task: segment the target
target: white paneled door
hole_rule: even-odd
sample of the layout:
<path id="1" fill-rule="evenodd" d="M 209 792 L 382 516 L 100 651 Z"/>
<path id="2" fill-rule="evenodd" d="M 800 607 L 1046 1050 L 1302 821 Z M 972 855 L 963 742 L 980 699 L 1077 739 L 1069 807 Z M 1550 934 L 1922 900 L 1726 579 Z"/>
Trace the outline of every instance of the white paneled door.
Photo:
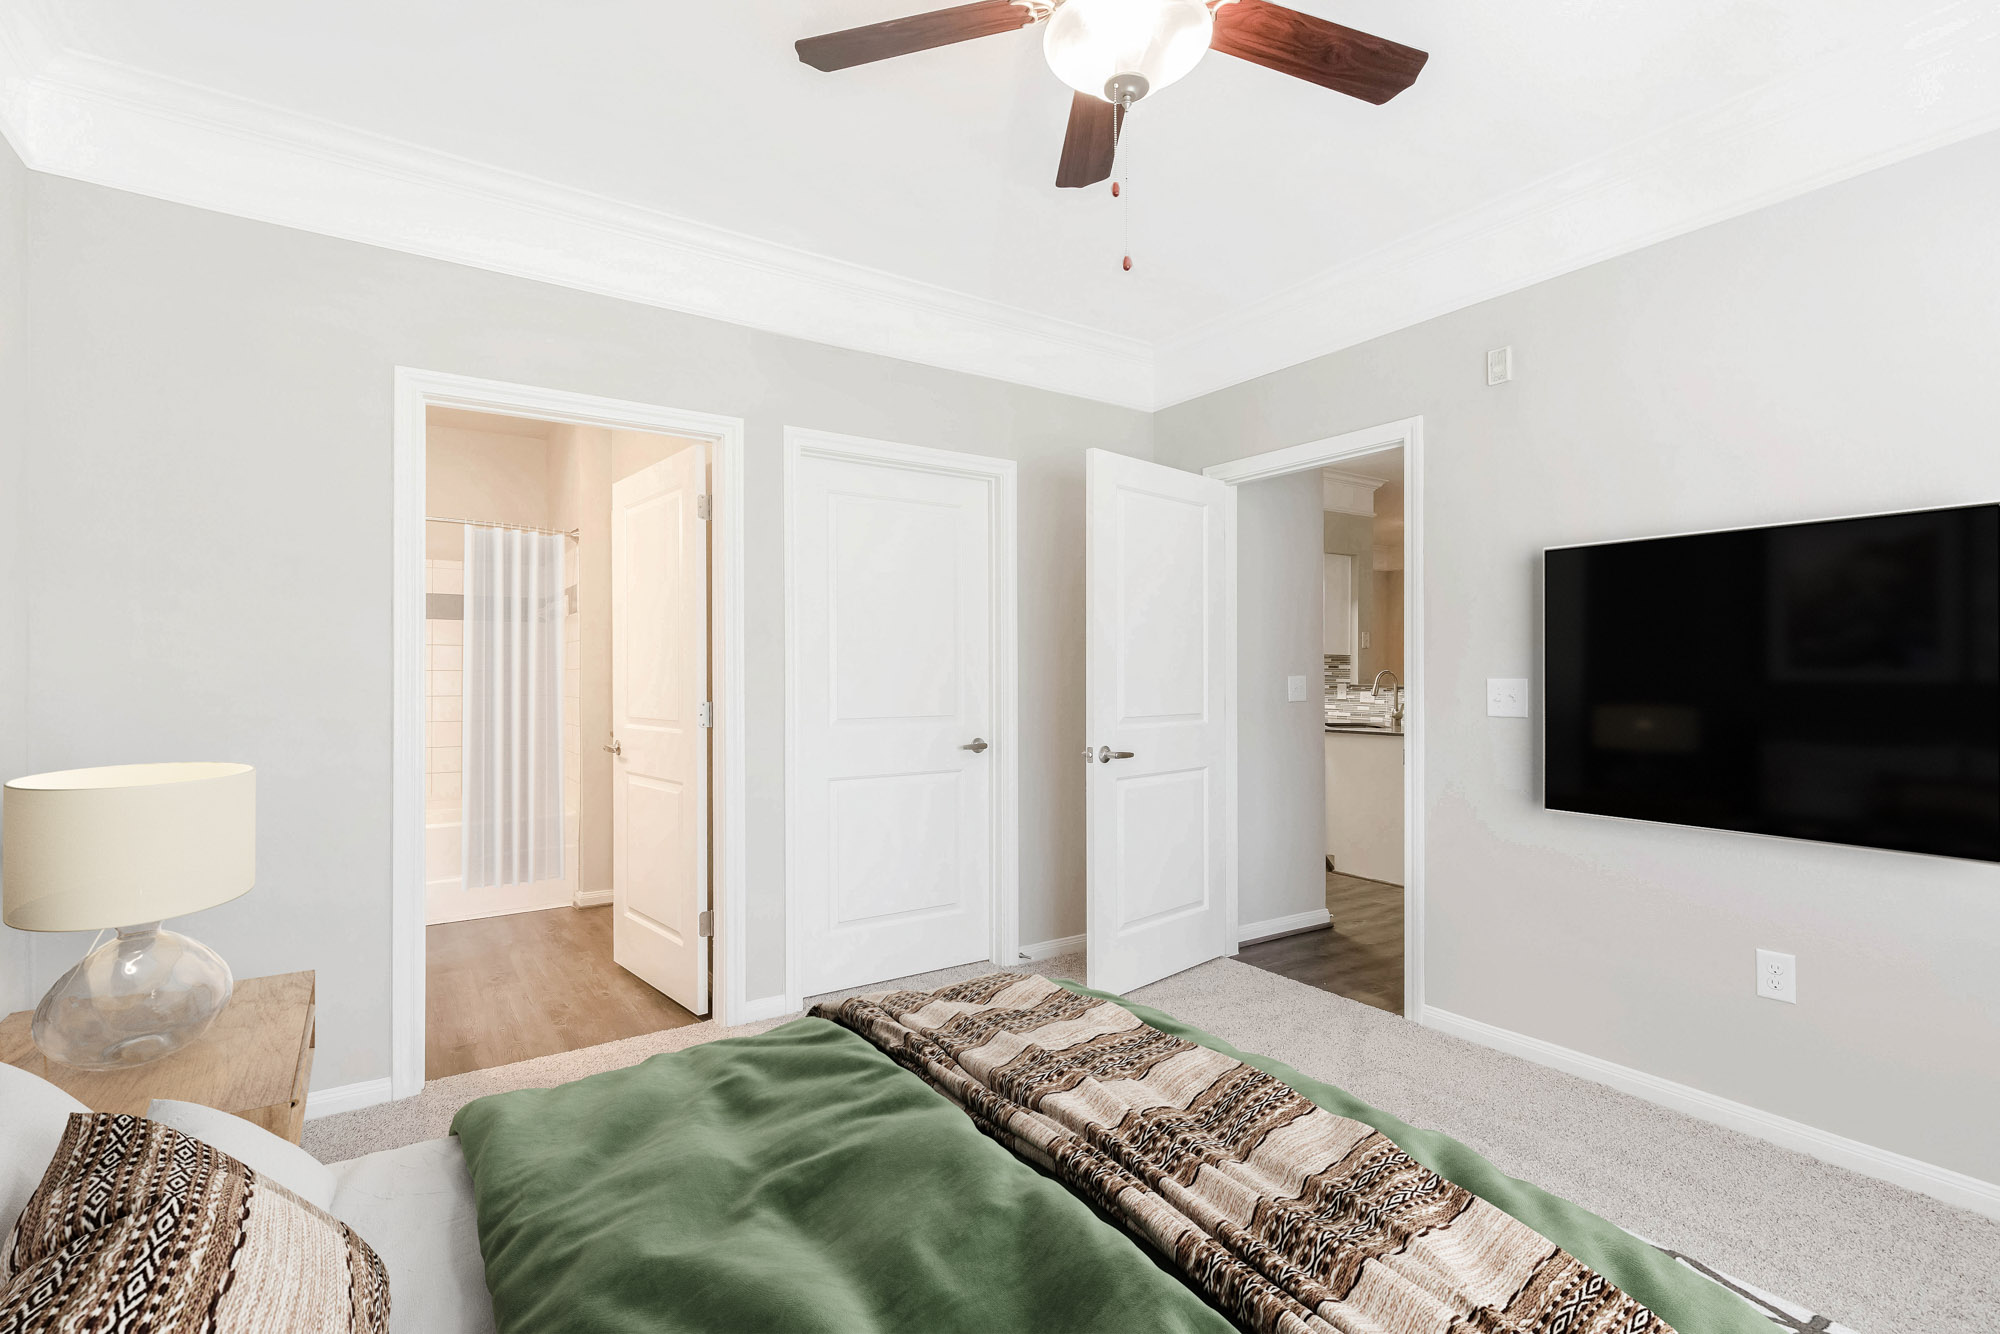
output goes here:
<path id="1" fill-rule="evenodd" d="M 698 923 L 709 907 L 708 731 L 703 716 L 708 697 L 708 538 L 698 504 L 705 490 L 707 447 L 695 444 L 612 485 L 612 737 L 612 822 L 613 960 L 697 1015 L 709 1009 L 709 953 Z"/>
<path id="2" fill-rule="evenodd" d="M 795 447 L 789 484 L 792 721 L 788 865 L 795 989 L 804 996 L 993 957 L 1000 793 L 999 707 L 1001 611 L 996 476 L 967 475 L 922 461 L 968 457 L 883 446 L 883 458 L 813 445 L 810 437 Z"/>
<path id="3" fill-rule="evenodd" d="M 1234 489 L 1218 480 L 1092 449 L 1086 458 L 1086 734 L 1088 980 L 1090 985 L 1119 993 L 1235 951 L 1235 906 L 1229 882 L 1234 808 L 1230 751 L 1235 644 Z"/>

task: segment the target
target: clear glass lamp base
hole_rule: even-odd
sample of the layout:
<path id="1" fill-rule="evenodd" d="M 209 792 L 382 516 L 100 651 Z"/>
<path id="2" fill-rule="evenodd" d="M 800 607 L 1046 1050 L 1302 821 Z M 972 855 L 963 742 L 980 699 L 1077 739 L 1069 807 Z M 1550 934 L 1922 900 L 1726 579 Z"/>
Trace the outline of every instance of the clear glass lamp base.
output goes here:
<path id="1" fill-rule="evenodd" d="M 37 1047 L 52 1060 L 83 1069 L 106 1070 L 142 1064 L 173 1053 L 202 1036 L 230 999 L 233 982 L 227 963 L 210 947 L 152 923 L 119 929 L 115 937 L 95 947 L 57 981 L 35 1009 L 31 1032 Z"/>

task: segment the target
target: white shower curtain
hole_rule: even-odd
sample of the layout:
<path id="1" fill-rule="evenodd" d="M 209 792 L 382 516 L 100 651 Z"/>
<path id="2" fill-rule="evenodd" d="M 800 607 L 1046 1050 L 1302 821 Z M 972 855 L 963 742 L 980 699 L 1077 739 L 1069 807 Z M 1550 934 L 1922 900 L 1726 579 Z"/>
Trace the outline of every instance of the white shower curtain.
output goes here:
<path id="1" fill-rule="evenodd" d="M 564 537 L 467 525 L 465 533 L 463 669 L 463 876 L 467 890 L 563 878 L 563 744 Z"/>

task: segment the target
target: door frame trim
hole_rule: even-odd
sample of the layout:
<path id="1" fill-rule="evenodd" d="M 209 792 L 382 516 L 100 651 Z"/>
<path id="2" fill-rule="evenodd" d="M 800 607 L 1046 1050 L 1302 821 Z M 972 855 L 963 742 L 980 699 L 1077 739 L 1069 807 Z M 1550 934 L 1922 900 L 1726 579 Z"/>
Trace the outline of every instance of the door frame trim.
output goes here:
<path id="1" fill-rule="evenodd" d="M 1202 474 L 1235 485 L 1331 466 L 1346 460 L 1400 446 L 1404 451 L 1405 516 L 1404 571 L 1406 698 L 1418 702 L 1405 717 L 1404 833 L 1404 1015 L 1415 1020 L 1424 1014 L 1424 832 L 1425 752 L 1428 718 L 1425 706 L 1424 617 L 1423 417 L 1415 416 L 1210 466 Z M 1238 800 L 1236 731 L 1231 730 L 1229 762 L 1232 802 Z M 1233 881 L 1237 849 L 1231 845 Z"/>
<path id="2" fill-rule="evenodd" d="M 1018 612 L 1016 539 L 1018 466 L 1014 460 L 877 440 L 788 425 L 783 430 L 783 571 L 785 594 L 785 1004 L 787 1012 L 803 1009 L 799 949 L 802 907 L 797 892 L 797 781 L 798 654 L 795 525 L 798 464 L 806 457 L 872 464 L 972 478 L 988 483 L 994 539 L 993 608 L 995 795 L 993 889 L 989 935 L 992 963 L 1014 964 L 1019 953 L 1018 814 Z"/>
<path id="3" fill-rule="evenodd" d="M 714 562 L 711 567 L 711 614 L 719 633 L 709 649 L 717 715 L 712 755 L 717 772 L 711 787 L 711 907 L 716 913 L 711 985 L 712 1018 L 724 1026 L 747 1019 L 745 985 L 747 816 L 745 698 L 744 466 L 746 430 L 742 419 L 567 391 L 400 366 L 394 371 L 392 637 L 391 1098 L 412 1097 L 423 1088 L 425 1031 L 424 762 L 426 408 L 437 406 L 589 426 L 658 432 L 703 441 L 713 446 Z"/>

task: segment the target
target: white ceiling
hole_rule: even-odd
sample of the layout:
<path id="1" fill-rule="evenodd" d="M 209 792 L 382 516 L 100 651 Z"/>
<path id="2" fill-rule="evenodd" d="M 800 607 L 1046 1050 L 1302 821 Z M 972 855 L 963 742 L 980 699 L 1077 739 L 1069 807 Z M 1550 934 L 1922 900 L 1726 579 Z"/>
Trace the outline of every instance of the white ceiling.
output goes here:
<path id="1" fill-rule="evenodd" d="M 17 0 L 0 23 L 0 123 L 32 166 L 273 220 L 593 287 L 582 230 L 616 221 L 661 253 L 620 262 L 636 298 L 1143 406 L 1175 401 L 2000 123 L 2000 1 L 1834 0 L 1549 0 L 1530 6 L 1462 0 L 1301 0 L 1298 7 L 1432 52 L 1415 87 L 1379 108 L 1216 54 L 1134 113 L 1128 133 L 1129 199 L 1052 186 L 1069 96 L 1041 61 L 1039 27 L 827 75 L 797 62 L 792 39 L 924 9 L 926 0 L 603 0 L 556 6 L 541 0 L 346 0 L 342 2 Z M 570 208 L 579 230 L 571 241 L 490 208 L 452 240 L 451 206 L 414 195 L 420 177 Z M 765 290 L 774 272 L 813 289 L 809 301 Z M 366 190 L 348 179 L 363 160 L 381 168 Z M 1128 219 L 1135 269 L 1119 268 Z M 240 155 L 240 180 L 216 164 Z"/>

